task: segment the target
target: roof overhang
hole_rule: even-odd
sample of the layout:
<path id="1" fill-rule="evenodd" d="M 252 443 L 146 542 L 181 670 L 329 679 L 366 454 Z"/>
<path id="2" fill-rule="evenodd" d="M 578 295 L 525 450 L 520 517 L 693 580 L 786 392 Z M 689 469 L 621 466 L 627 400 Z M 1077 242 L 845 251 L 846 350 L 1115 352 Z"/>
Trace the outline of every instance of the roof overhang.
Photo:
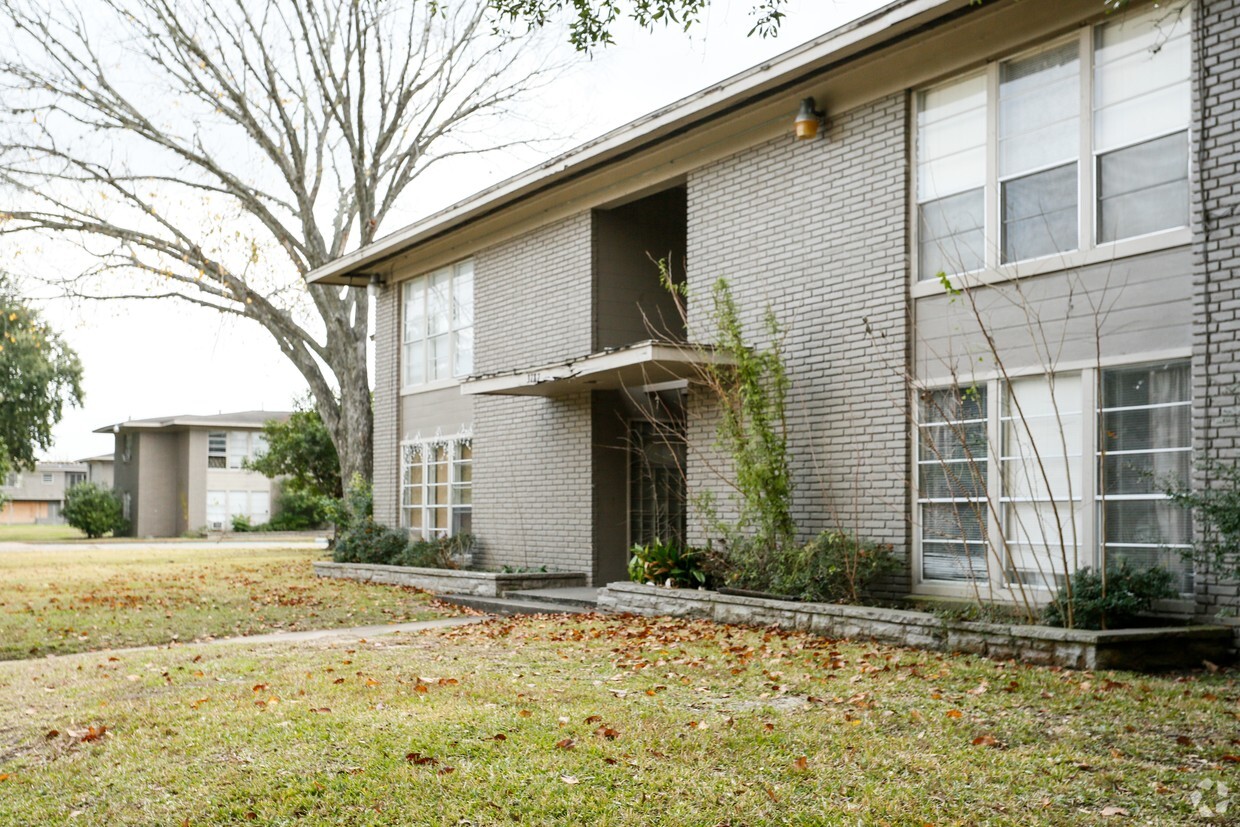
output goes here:
<path id="1" fill-rule="evenodd" d="M 609 350 L 570 360 L 512 371 L 468 378 L 461 386 L 462 395 L 513 395 L 550 397 L 566 395 L 585 390 L 613 390 L 632 387 L 643 387 L 693 379 L 706 367 L 713 364 L 727 364 L 731 360 L 707 346 L 648 341 L 613 350 Z"/>
<path id="2" fill-rule="evenodd" d="M 897 0 L 789 51 L 629 123 L 401 229 L 311 271 L 305 278 L 311 283 L 364 286 L 372 275 L 381 275 L 383 265 L 436 238 L 551 190 L 712 122 L 734 123 L 737 110 L 780 94 L 798 93 L 805 80 L 920 28 L 932 20 L 954 12 L 971 11 L 977 0 Z M 754 124 L 738 124 L 727 129 L 752 129 Z M 712 134 L 709 143 L 719 140 Z"/>

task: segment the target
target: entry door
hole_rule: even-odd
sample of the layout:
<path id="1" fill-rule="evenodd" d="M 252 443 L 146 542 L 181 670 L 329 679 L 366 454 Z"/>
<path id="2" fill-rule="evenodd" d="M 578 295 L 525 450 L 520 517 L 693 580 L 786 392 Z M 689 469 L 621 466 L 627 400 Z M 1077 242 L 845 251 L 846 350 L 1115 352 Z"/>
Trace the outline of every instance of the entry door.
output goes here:
<path id="1" fill-rule="evenodd" d="M 686 537 L 687 491 L 685 475 L 686 441 L 683 422 L 636 421 L 631 424 L 629 443 L 629 546 L 656 541 L 684 543 Z"/>

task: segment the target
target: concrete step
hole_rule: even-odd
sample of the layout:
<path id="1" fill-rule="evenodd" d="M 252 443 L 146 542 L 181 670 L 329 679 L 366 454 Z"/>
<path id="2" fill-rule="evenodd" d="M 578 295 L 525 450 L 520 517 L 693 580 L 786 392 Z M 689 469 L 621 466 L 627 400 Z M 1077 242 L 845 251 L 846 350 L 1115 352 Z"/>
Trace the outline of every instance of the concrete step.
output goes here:
<path id="1" fill-rule="evenodd" d="M 580 614 L 590 610 L 582 607 L 520 599 L 486 597 L 470 595 L 452 595 L 444 594 L 436 596 L 441 600 L 458 605 L 465 606 L 495 615 L 565 614 Z"/>
<path id="2" fill-rule="evenodd" d="M 505 597 L 509 599 L 547 604 L 547 605 L 577 609 L 593 610 L 597 607 L 598 589 L 589 587 L 561 588 L 526 590 L 508 592 Z"/>

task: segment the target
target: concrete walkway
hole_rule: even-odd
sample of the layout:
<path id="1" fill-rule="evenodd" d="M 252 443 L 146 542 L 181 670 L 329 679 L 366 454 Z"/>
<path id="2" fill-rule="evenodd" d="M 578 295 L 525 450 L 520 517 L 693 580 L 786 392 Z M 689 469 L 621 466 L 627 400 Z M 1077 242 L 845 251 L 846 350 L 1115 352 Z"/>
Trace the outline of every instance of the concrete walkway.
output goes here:
<path id="1" fill-rule="evenodd" d="M 104 655 L 119 656 L 147 651 L 158 651 L 191 646 L 221 646 L 226 645 L 313 642 L 349 642 L 364 639 L 369 640 L 386 635 L 474 624 L 491 618 L 487 616 L 471 616 L 439 619 L 386 625 L 375 625 L 330 629 L 283 632 L 195 641 L 178 641 L 173 643 L 48 655 L 39 658 L 19 659 L 0 661 L 0 669 L 43 660 L 57 660 L 65 658 L 97 658 Z"/>
<path id="2" fill-rule="evenodd" d="M 187 643 L 183 645 L 208 645 L 323 641 L 330 642 L 369 639 L 384 635 L 473 624 L 489 619 L 485 616 L 471 616 L 383 625 L 375 625 L 330 629 L 284 632 L 225 638 Z"/>
<path id="3" fill-rule="evenodd" d="M 308 537 L 297 537 L 285 539 L 243 539 L 232 537 L 227 539 L 209 540 L 176 540 L 90 541 L 86 540 L 63 542 L 22 542 L 14 541 L 0 542 L 0 553 L 11 552 L 53 552 L 90 550 L 94 551 L 175 550 L 201 550 L 235 548 L 242 549 L 326 549 L 326 538 Z"/>

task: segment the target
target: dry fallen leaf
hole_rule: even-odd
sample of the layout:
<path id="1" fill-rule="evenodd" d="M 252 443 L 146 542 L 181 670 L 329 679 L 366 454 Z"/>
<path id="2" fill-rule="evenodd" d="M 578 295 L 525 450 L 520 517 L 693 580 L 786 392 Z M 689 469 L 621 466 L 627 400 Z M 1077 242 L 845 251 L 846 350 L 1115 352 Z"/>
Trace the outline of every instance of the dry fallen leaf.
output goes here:
<path id="1" fill-rule="evenodd" d="M 565 750 L 572 750 L 576 745 L 574 740 L 570 738 L 566 738 L 556 743 L 557 748 Z"/>
<path id="2" fill-rule="evenodd" d="M 574 776 L 563 775 L 559 777 L 561 781 L 566 784 L 574 785 L 579 783 L 578 779 Z"/>
<path id="3" fill-rule="evenodd" d="M 992 735 L 984 734 L 973 739 L 971 743 L 975 746 L 999 747 L 999 743 Z"/>
<path id="4" fill-rule="evenodd" d="M 961 711 L 953 709 L 946 712 L 946 716 L 952 719 L 958 719 L 964 715 Z"/>
<path id="5" fill-rule="evenodd" d="M 1109 806 L 1102 809 L 1100 814 L 1104 817 L 1121 816 L 1125 816 L 1129 815 L 1128 811 L 1122 807 L 1114 806 Z"/>
<path id="6" fill-rule="evenodd" d="M 808 770 L 808 760 L 806 756 L 799 756 L 793 763 L 793 769 L 799 772 L 804 772 Z"/>
<path id="7" fill-rule="evenodd" d="M 415 765 L 421 766 L 438 764 L 438 760 L 429 756 L 424 756 L 420 753 L 416 752 L 411 752 L 406 755 L 406 761 Z"/>

